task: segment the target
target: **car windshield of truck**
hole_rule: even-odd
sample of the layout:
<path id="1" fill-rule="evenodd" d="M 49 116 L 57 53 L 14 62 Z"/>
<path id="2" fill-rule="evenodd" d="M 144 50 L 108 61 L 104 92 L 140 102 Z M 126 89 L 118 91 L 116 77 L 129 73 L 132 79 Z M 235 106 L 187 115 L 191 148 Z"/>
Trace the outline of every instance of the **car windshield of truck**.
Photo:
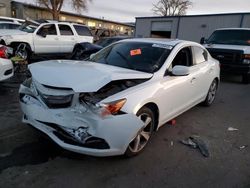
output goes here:
<path id="1" fill-rule="evenodd" d="M 25 32 L 29 33 L 33 33 L 36 29 L 36 26 L 23 24 L 24 25 L 21 25 L 18 29 Z"/>
<path id="2" fill-rule="evenodd" d="M 103 49 L 91 57 L 88 61 L 116 66 L 149 73 L 153 73 L 160 69 L 166 60 L 171 51 L 172 48 L 173 47 L 165 44 L 150 43 L 140 42 L 119 42 L 121 43 L 116 43 L 109 46 Z"/>
<path id="3" fill-rule="evenodd" d="M 250 30 L 216 30 L 211 36 L 206 42 L 206 43 L 211 44 L 220 44 L 237 45 L 250 45 Z"/>

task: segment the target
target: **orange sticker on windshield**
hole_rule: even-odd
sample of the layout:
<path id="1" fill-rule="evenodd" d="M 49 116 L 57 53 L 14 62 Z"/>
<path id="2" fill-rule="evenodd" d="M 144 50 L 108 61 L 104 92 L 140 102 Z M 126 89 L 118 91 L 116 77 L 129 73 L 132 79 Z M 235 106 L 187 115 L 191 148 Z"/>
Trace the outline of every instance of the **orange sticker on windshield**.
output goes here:
<path id="1" fill-rule="evenodd" d="M 131 56 L 140 55 L 142 54 L 141 49 L 134 49 L 136 50 L 131 50 L 130 53 Z"/>

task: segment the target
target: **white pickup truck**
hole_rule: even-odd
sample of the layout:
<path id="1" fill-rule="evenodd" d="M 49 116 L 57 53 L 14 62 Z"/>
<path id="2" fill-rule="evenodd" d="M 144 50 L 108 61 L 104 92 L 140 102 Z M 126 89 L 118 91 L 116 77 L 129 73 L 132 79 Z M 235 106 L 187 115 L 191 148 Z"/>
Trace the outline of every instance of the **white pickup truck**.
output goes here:
<path id="1" fill-rule="evenodd" d="M 78 43 L 84 42 L 88 42 L 93 43 L 93 37 L 88 27 L 79 24 L 63 22 L 56 22 L 54 23 L 44 23 L 40 25 L 34 30 L 28 30 L 25 32 L 21 32 L 16 34 L 6 35 L 1 37 L 1 43 L 5 45 L 9 46 L 13 48 L 15 52 L 19 51 L 24 59 L 29 59 L 32 54 L 39 55 L 54 55 L 54 54 L 58 55 L 62 54 L 64 55 L 72 53 Z"/>
<path id="2" fill-rule="evenodd" d="M 221 73 L 237 74 L 242 76 L 242 83 L 250 83 L 250 28 L 226 28 L 224 29 L 219 29 L 214 31 L 211 36 L 207 40 L 203 38 L 201 40 L 201 44 L 203 44 L 215 59 L 219 60 L 221 67 Z"/>

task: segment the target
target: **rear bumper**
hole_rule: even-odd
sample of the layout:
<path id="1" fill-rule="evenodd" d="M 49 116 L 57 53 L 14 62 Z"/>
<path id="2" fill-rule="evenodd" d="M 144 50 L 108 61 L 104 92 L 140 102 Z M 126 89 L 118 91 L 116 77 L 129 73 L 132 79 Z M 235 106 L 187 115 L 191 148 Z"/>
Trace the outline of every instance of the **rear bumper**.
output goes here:
<path id="1" fill-rule="evenodd" d="M 250 74 L 250 65 L 230 64 L 221 63 L 221 71 L 222 73 L 235 74 L 241 75 L 244 74 Z"/>
<path id="2" fill-rule="evenodd" d="M 7 79 L 13 76 L 14 75 L 14 71 L 13 64 L 11 60 L 7 59 L 0 58 L 0 81 L 6 80 Z"/>

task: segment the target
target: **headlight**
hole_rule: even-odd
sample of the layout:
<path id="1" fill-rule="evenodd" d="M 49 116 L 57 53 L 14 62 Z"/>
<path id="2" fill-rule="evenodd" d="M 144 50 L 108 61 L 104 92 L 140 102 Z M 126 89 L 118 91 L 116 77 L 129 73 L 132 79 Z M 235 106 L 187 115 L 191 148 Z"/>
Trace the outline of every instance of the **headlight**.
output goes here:
<path id="1" fill-rule="evenodd" d="M 101 116 L 104 117 L 110 115 L 116 115 L 124 105 L 126 103 L 126 99 L 119 99 L 121 100 L 114 101 L 112 102 L 99 104 L 99 105 L 101 109 Z"/>
<path id="2" fill-rule="evenodd" d="M 250 64 L 250 54 L 243 54 L 243 64 Z"/>

